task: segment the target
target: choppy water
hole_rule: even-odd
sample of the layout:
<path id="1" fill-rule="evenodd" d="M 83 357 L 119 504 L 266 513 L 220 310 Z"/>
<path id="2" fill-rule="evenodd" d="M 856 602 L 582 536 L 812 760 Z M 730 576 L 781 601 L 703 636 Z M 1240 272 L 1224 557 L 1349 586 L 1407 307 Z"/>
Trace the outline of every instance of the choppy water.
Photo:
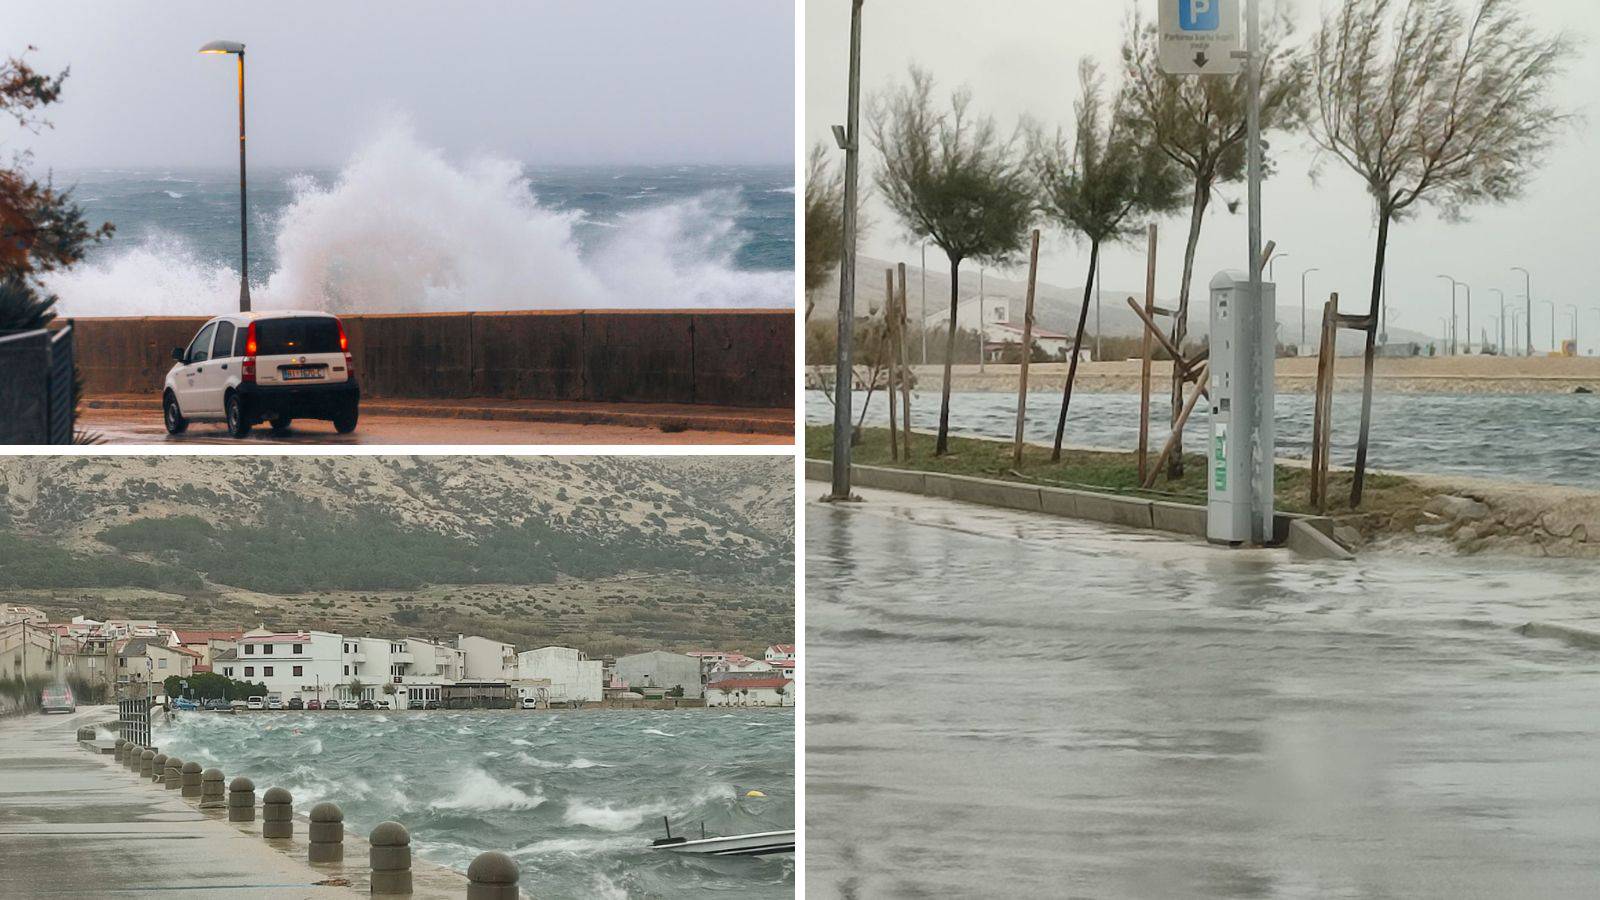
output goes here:
<path id="1" fill-rule="evenodd" d="M 258 308 L 311 307 L 346 312 L 385 312 L 604 307 L 791 306 L 794 294 L 794 178 L 791 166 L 662 166 L 544 167 L 507 160 L 453 160 L 426 146 L 402 126 L 381 130 L 341 168 L 251 168 L 249 185 L 250 281 Z M 57 184 L 72 186 L 91 223 L 112 222 L 117 232 L 73 269 L 46 279 L 65 315 L 195 314 L 225 311 L 238 303 L 239 211 L 237 171 L 223 166 L 212 169 L 99 169 L 56 172 Z"/>
<path id="2" fill-rule="evenodd" d="M 781 895 L 794 892 L 794 857 L 700 859 L 648 851 L 650 840 L 662 836 L 663 814 L 686 833 L 730 834 L 794 828 L 795 719 L 792 710 L 689 711 L 272 713 L 244 715 L 186 713 L 156 736 L 164 751 L 253 778 L 259 791 L 275 785 L 289 789 L 301 814 L 323 799 L 340 803 L 348 830 L 362 835 L 387 818 L 405 823 L 420 857 L 462 870 L 484 849 L 507 851 L 521 864 L 523 889 L 538 897 L 684 897 L 718 895 Z M 766 799 L 745 798 L 749 789 L 762 791 Z"/>
<path id="3" fill-rule="evenodd" d="M 1276 552 L 1231 552 L 1085 524 L 871 491 L 867 503 L 849 510 L 812 505 L 807 511 L 807 891 L 813 897 L 1007 896 L 1280 898 L 1571 897 L 1600 895 L 1593 849 L 1600 840 L 1600 655 L 1559 641 L 1522 637 L 1512 628 L 1530 620 L 1600 627 L 1599 566 L 1364 556 L 1355 563 L 1306 563 Z"/>
<path id="4" fill-rule="evenodd" d="M 1374 468 L 1600 488 L 1600 395 L 1461 396 L 1384 394 L 1374 398 L 1370 463 Z M 1138 442 L 1138 396 L 1133 394 L 1076 394 L 1064 438 L 1069 445 L 1135 450 Z M 1016 399 L 1013 393 L 962 392 L 951 395 L 952 433 L 1010 439 L 1015 433 Z M 1279 458 L 1308 458 L 1314 397 L 1303 394 L 1282 394 L 1277 397 Z M 1333 464 L 1353 466 L 1360 405 L 1359 394 L 1335 395 Z M 1058 393 L 1030 393 L 1027 440 L 1052 443 L 1061 404 Z M 913 427 L 937 430 L 940 398 L 937 389 L 912 393 Z M 811 424 L 831 424 L 833 409 L 823 392 L 807 391 L 805 420 Z M 1160 399 L 1153 405 L 1151 446 L 1159 448 L 1169 432 L 1163 426 L 1169 407 Z M 1189 448 L 1202 444 L 1209 424 L 1199 410 L 1184 429 Z M 873 395 L 867 421 L 887 424 L 887 402 L 881 392 Z"/>

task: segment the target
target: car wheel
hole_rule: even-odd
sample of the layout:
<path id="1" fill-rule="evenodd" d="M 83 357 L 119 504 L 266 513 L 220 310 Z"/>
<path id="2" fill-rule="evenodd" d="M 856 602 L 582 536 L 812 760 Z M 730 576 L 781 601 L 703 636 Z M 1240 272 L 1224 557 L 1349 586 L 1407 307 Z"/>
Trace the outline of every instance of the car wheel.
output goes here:
<path id="1" fill-rule="evenodd" d="M 348 408 L 342 411 L 333 418 L 333 423 L 337 433 L 346 434 L 353 432 L 357 427 L 359 415 L 358 405 L 351 404 Z"/>
<path id="2" fill-rule="evenodd" d="M 289 429 L 293 420 L 288 416 L 276 418 L 271 420 L 270 425 L 272 433 L 279 435 L 286 433 Z"/>
<path id="3" fill-rule="evenodd" d="M 188 424 L 187 420 L 183 417 L 174 396 L 169 392 L 163 396 L 163 412 L 165 428 L 168 433 L 174 435 L 181 434 L 186 431 Z"/>
<path id="4" fill-rule="evenodd" d="M 237 394 L 230 392 L 225 399 L 225 409 L 228 431 L 234 438 L 245 438 L 249 433 L 252 426 L 244 417 L 240 401 Z"/>

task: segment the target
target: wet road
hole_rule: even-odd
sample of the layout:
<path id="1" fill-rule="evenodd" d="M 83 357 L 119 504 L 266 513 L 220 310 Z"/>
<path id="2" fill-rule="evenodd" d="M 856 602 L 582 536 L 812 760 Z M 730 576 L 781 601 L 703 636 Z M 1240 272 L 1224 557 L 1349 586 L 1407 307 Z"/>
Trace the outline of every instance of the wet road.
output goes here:
<path id="1" fill-rule="evenodd" d="M 297 420 L 286 435 L 275 436 L 264 426 L 255 427 L 246 440 L 230 438 L 222 424 L 192 424 L 186 433 L 176 437 L 166 434 L 159 411 L 86 409 L 80 416 L 78 428 L 98 434 L 111 444 L 217 444 L 253 446 L 282 444 L 343 445 L 436 445 L 461 444 L 512 445 L 535 444 L 759 444 L 792 443 L 792 437 L 697 430 L 666 432 L 661 429 L 611 425 L 528 422 L 363 414 L 356 432 L 340 436 L 328 421 Z"/>
<path id="2" fill-rule="evenodd" d="M 1227 552 L 1196 544 L 931 499 L 868 491 L 868 503 L 848 509 L 807 505 L 807 886 L 813 897 L 1008 896 L 1347 898 L 1600 896 L 1600 651 L 1514 632 L 1529 620 L 1600 629 L 1597 565 L 1368 557 L 1354 563 L 1306 563 L 1277 551 Z"/>

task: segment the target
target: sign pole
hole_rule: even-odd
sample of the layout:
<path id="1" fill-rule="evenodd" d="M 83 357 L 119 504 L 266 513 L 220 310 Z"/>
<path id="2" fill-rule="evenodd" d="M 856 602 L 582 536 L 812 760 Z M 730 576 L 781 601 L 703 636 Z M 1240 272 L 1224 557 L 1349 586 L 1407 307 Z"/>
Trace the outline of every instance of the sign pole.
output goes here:
<path id="1" fill-rule="evenodd" d="M 1254 390 L 1256 419 L 1255 466 L 1256 490 L 1254 500 L 1260 523 L 1259 543 L 1270 543 L 1274 536 L 1274 518 L 1275 454 L 1274 415 L 1275 310 L 1264 305 L 1262 245 L 1263 241 L 1262 196 L 1263 156 L 1261 142 L 1261 108 L 1260 99 L 1262 71 L 1259 0 L 1246 0 L 1247 11 L 1246 38 L 1248 97 L 1247 123 L 1249 196 L 1249 245 L 1251 305 L 1260 319 L 1251 336 L 1261 339 L 1251 386 Z"/>

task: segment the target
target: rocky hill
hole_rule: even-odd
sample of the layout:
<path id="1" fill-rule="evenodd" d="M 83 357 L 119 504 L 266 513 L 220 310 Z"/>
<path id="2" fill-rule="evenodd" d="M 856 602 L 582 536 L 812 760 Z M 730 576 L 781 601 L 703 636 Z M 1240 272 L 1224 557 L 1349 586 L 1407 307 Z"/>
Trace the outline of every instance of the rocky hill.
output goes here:
<path id="1" fill-rule="evenodd" d="M 57 613 L 88 605 L 101 614 L 187 616 L 191 625 L 256 624 L 252 621 L 215 621 L 218 615 L 271 618 L 291 625 L 305 615 L 352 630 L 392 626 L 530 634 L 530 619 L 582 635 L 588 624 L 612 623 L 587 636 L 598 641 L 644 642 L 652 627 L 687 642 L 789 640 L 793 635 L 793 463 L 782 457 L 229 456 L 13 457 L 0 462 L 0 591 L 37 600 Z M 736 612 L 708 618 L 719 600 L 738 604 Z M 698 631 L 685 625 L 698 618 L 719 622 Z M 747 625 L 783 634 L 742 634 Z M 626 591 L 596 590 L 597 585 L 627 585 Z M 662 606 L 687 597 L 676 613 Z"/>

